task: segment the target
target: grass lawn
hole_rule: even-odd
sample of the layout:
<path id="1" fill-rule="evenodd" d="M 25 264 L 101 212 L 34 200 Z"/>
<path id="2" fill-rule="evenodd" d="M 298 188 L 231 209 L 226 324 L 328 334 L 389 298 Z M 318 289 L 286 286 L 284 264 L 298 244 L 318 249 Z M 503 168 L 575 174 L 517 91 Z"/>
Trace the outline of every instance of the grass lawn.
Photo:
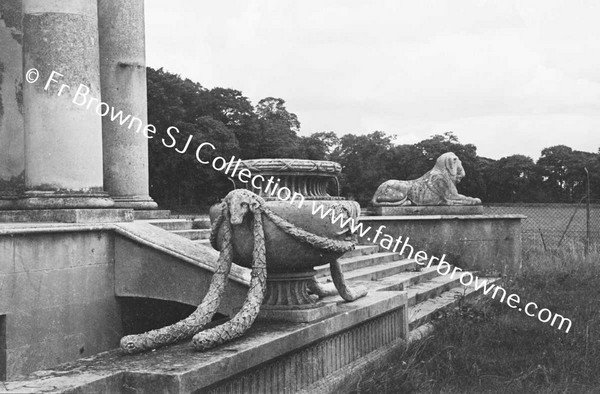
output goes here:
<path id="1" fill-rule="evenodd" d="M 408 393 L 415 392 L 470 393 L 600 393 L 600 253 L 596 248 L 585 258 L 582 245 L 567 244 L 558 251 L 529 250 L 523 257 L 524 270 L 521 276 L 505 279 L 503 285 L 508 294 L 515 293 L 520 296 L 523 306 L 530 301 L 572 320 L 572 326 L 568 334 L 557 329 L 485 295 L 474 301 L 461 301 L 459 306 L 442 314 L 434 323 L 436 327 L 431 336 L 410 346 L 401 357 L 384 369 L 363 377 L 354 393 Z"/>

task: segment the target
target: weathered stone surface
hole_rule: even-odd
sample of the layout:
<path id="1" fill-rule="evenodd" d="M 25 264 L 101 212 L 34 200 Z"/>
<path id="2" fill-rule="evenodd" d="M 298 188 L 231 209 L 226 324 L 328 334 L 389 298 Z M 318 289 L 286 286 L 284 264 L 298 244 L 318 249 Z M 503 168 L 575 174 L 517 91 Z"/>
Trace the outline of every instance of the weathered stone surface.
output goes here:
<path id="1" fill-rule="evenodd" d="M 453 152 L 447 152 L 438 157 L 435 166 L 420 178 L 406 181 L 400 180 L 389 180 L 380 185 L 373 196 L 371 203 L 374 207 L 386 206 L 423 205 L 474 205 L 481 204 L 481 200 L 459 194 L 455 185 L 465 176 L 465 172 L 459 159 Z"/>
<path id="2" fill-rule="evenodd" d="M 327 191 L 328 184 L 333 181 L 338 187 L 339 196 L 339 184 L 336 177 L 341 173 L 341 164 L 329 161 L 275 158 L 273 159 L 259 159 L 239 161 L 239 168 L 249 170 L 253 176 L 260 175 L 256 180 L 256 185 L 250 183 L 243 183 L 238 180 L 234 179 L 240 188 L 245 188 L 252 191 L 268 201 L 278 200 L 278 196 L 274 194 L 269 179 L 273 177 L 272 181 L 278 184 L 279 188 L 287 188 L 291 190 L 292 194 L 299 193 L 307 200 L 344 200 L 343 197 L 329 195 Z"/>
<path id="3" fill-rule="evenodd" d="M 37 229 L 37 232 L 28 234 L 22 231 L 35 228 L 30 225 L 3 224 L 0 239 L 0 315 L 4 315 L 6 350 L 6 371 L 8 380 L 18 375 L 97 353 L 114 347 L 122 333 L 118 304 L 114 293 L 113 236 L 100 230 L 60 232 Z"/>
<path id="4" fill-rule="evenodd" d="M 526 217 L 519 215 L 472 215 L 438 216 L 370 216 L 361 218 L 364 227 L 370 226 L 372 230 L 359 239 L 360 244 L 371 244 L 371 238 L 379 227 L 383 226 L 383 234 L 389 235 L 395 240 L 400 236 L 402 239 L 397 251 L 399 253 L 405 240 L 409 238 L 408 242 L 414 249 L 415 253 L 420 250 L 425 251 L 429 256 L 434 255 L 438 258 L 445 254 L 448 262 L 466 270 L 483 271 L 490 273 L 504 274 L 510 272 L 518 272 L 521 268 L 521 220 Z M 407 246 L 405 256 L 410 250 Z"/>
<path id="5" fill-rule="evenodd" d="M 162 219 L 166 219 L 170 218 L 171 212 L 168 210 L 137 210 L 137 208 L 134 212 L 134 220 L 141 220 Z"/>
<path id="6" fill-rule="evenodd" d="M 23 76 L 22 61 L 22 17 L 22 0 L 0 1 L 0 52 L 2 56 L 0 63 L 0 209 L 11 204 L 1 200 L 8 195 L 12 195 L 24 187 L 24 148 L 22 80 Z"/>
<path id="7" fill-rule="evenodd" d="M 96 110 L 98 102 L 88 108 L 91 98 L 100 99 L 99 54 L 98 47 L 97 6 L 95 0 L 68 1 L 46 0 L 23 0 L 23 70 L 34 68 L 39 71 L 39 80 L 33 83 L 23 82 L 23 104 L 25 139 L 25 188 L 32 192 L 23 198 L 20 206 L 26 209 L 48 207 L 55 208 L 106 207 L 114 204 L 103 191 L 101 121 Z M 87 96 L 80 99 L 85 105 L 77 105 L 73 101 L 81 84 L 90 89 Z M 51 76 L 56 82 L 47 83 Z M 63 89 L 63 83 L 69 86 Z"/>
<path id="8" fill-rule="evenodd" d="M 36 210 L 0 210 L 0 222 L 9 223 L 19 222 L 23 223 L 28 222 L 51 222 L 74 223 L 100 223 L 123 222 L 129 222 L 133 221 L 133 211 L 130 209 L 38 209 Z"/>
<path id="9" fill-rule="evenodd" d="M 98 5 L 98 18 L 100 57 L 100 69 L 102 100 L 115 109 L 115 113 L 122 111 L 124 119 L 130 117 L 122 126 L 118 120 L 114 121 L 108 116 L 102 118 L 104 174 L 104 186 L 115 202 L 115 206 L 139 209 L 154 209 L 158 205 L 149 197 L 148 150 L 148 139 L 143 130 L 147 123 L 147 106 L 144 25 L 144 0 L 99 0 Z M 138 118 L 139 122 L 131 123 L 133 118 Z"/>
<path id="10" fill-rule="evenodd" d="M 119 338 L 123 335 L 118 296 L 145 297 L 187 303 L 197 305 L 213 272 L 217 253 L 209 247 L 194 244 L 150 224 L 142 223 L 71 224 L 63 223 L 0 223 L 0 316 L 6 327 L 8 378 L 13 379 L 18 375 L 117 347 Z M 247 291 L 248 276 L 247 270 L 234 266 L 229 287 L 220 313 L 232 314 L 240 305 Z"/>
<path id="11" fill-rule="evenodd" d="M 134 223 L 119 225 L 118 231 L 122 234 L 128 234 L 128 238 L 117 238 L 115 245 L 115 295 L 122 297 L 135 297 L 168 300 L 195 306 L 199 305 L 207 291 L 214 271 L 218 253 L 209 247 L 192 243 L 178 236 L 164 231 L 151 225 Z M 250 279 L 249 270 L 233 265 L 228 287 L 219 309 L 220 313 L 231 316 L 239 309 L 248 290 L 248 283 Z"/>
<path id="12" fill-rule="evenodd" d="M 314 305 L 313 307 L 304 309 L 297 309 L 289 308 L 285 309 L 279 308 L 272 308 L 267 305 L 263 305 L 258 316 L 258 320 L 291 322 L 304 323 L 312 322 L 323 319 L 325 317 L 333 315 L 337 310 L 336 305 L 330 303 L 328 304 L 320 302 Z"/>
<path id="13" fill-rule="evenodd" d="M 313 267 L 330 263 L 343 254 L 325 251 L 293 238 L 267 217 L 264 221 L 265 245 L 269 272 L 297 272 L 303 270 L 312 270 Z M 306 203 L 299 207 L 295 204 L 283 201 L 268 201 L 265 206 L 279 216 L 296 226 L 310 233 L 329 239 L 333 242 L 341 242 L 345 240 L 346 236 L 341 230 L 338 223 L 332 224 L 330 218 L 321 219 L 312 214 L 312 203 Z M 254 245 L 251 221 L 251 215 L 246 215 L 241 225 L 237 225 L 232 227 L 234 250 L 235 263 L 248 267 L 252 265 L 252 253 Z M 317 202 L 324 205 L 324 212 L 331 208 L 340 213 L 344 219 L 358 216 L 358 203 L 352 201 L 325 200 Z M 213 222 L 219 214 L 219 205 L 215 205 L 211 209 L 210 214 Z M 221 243 L 221 233 L 217 238 L 217 245 Z"/>
<path id="14" fill-rule="evenodd" d="M 332 316 L 310 324 L 258 322 L 249 330 L 246 336 L 227 345 L 202 353 L 190 351 L 188 342 L 133 356 L 123 356 L 116 350 L 45 371 L 40 371 L 19 381 L 5 382 L 7 389 L 16 391 L 33 388 L 39 392 L 52 387 L 55 392 L 105 390 L 109 388 L 114 392 L 125 392 L 130 389 L 145 392 L 192 392 L 196 390 L 215 392 L 231 392 L 235 386 L 241 392 L 249 392 L 252 387 L 259 390 L 274 390 L 280 392 L 296 392 L 343 368 L 384 348 L 404 343 L 408 336 L 406 314 L 406 294 L 399 292 L 378 292 L 368 297 L 349 303 L 340 303 L 340 299 L 333 298 L 327 302 L 338 303 L 339 312 Z"/>
<path id="15" fill-rule="evenodd" d="M 379 206 L 371 208 L 371 213 L 378 216 L 401 216 L 424 215 L 470 215 L 483 214 L 483 206 L 479 205 L 471 205 L 469 206 Z"/>

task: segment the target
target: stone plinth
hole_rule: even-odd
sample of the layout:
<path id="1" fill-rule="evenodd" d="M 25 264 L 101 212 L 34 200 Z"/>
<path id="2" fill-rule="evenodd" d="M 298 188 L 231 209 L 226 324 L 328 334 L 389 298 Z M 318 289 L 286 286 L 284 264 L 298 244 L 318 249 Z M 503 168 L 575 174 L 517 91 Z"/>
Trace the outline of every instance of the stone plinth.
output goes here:
<path id="1" fill-rule="evenodd" d="M 191 351 L 187 342 L 159 349 L 150 353 L 124 357 L 118 350 L 38 373 L 19 381 L 5 383 L 7 389 L 17 391 L 25 389 L 41 391 L 51 387 L 54 392 L 107 392 L 124 393 L 132 390 L 142 392 L 169 392 L 173 393 L 194 392 L 227 393 L 234 392 L 297 392 L 334 375 L 340 380 L 353 378 L 367 366 L 365 360 L 373 360 L 373 355 L 405 346 L 408 334 L 406 292 L 378 292 L 348 304 L 337 298 L 329 298 L 327 302 L 339 303 L 339 313 L 316 322 L 304 324 L 256 322 L 243 338 L 209 351 L 201 353 Z"/>
<path id="2" fill-rule="evenodd" d="M 372 207 L 368 210 L 370 214 L 378 216 L 401 216 L 424 215 L 472 215 L 483 214 L 483 206 L 479 205 L 473 205 L 469 206 L 408 206 Z"/>
<path id="3" fill-rule="evenodd" d="M 0 376 L 5 372 L 7 380 L 13 380 L 16 376 L 95 354 L 114 348 L 122 334 L 121 320 L 119 304 L 114 292 L 115 282 L 114 278 L 113 235 L 96 223 L 96 229 L 81 230 L 82 225 L 70 224 L 34 225 L 33 224 L 0 224 L 0 339 L 0 352 L 6 355 L 5 361 L 0 359 Z"/>
<path id="4" fill-rule="evenodd" d="M 143 131 L 147 124 L 147 99 L 144 26 L 144 0 L 99 0 L 98 5 L 98 16 L 100 48 L 100 73 L 102 89 L 102 100 L 110 106 L 115 108 L 115 112 L 123 111 L 123 118 L 129 117 L 128 121 L 122 123 L 107 116 L 102 119 L 104 163 L 104 186 L 115 202 L 116 207 L 140 209 L 155 209 L 158 205 L 149 197 L 148 140 L 153 134 Z"/>
<path id="5" fill-rule="evenodd" d="M 308 283 L 314 279 L 316 271 L 309 272 L 293 273 L 272 273 L 268 275 L 267 284 L 266 295 L 260 310 L 259 319 L 281 320 L 291 322 L 311 322 L 333 314 L 337 311 L 335 303 L 322 303 L 316 295 L 308 294 Z"/>
<path id="6" fill-rule="evenodd" d="M 439 258 L 445 254 L 447 262 L 467 270 L 476 271 L 482 271 L 489 274 L 503 274 L 520 272 L 521 266 L 521 221 L 526 216 L 518 215 L 458 215 L 450 216 L 432 215 L 422 216 L 377 216 L 361 217 L 363 228 L 372 227 L 363 237 L 359 237 L 359 244 L 372 244 L 372 239 L 377 229 L 383 226 L 381 232 L 394 238 L 403 237 L 396 252 L 400 253 L 404 241 L 409 238 L 408 242 L 414 249 L 414 253 L 420 250 L 425 251 L 429 256 L 433 255 Z M 403 255 L 408 257 L 409 248 L 407 247 Z M 384 236 L 380 235 L 378 243 Z"/>

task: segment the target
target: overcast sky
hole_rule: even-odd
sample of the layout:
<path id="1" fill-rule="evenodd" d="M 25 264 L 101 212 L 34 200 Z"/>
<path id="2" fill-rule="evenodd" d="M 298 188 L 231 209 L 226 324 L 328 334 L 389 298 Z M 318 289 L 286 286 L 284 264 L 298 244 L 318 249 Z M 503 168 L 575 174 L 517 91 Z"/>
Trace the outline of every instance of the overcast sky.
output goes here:
<path id="1" fill-rule="evenodd" d="M 378 130 L 397 135 L 397 143 L 413 143 L 438 133 L 453 130 L 462 142 L 476 144 L 479 155 L 496 159 L 518 153 L 537 159 L 543 147 L 564 144 L 578 150 L 597 152 L 600 145 L 600 1 L 508 0 L 485 1 L 361 0 L 229 0 L 213 1 L 183 0 L 146 0 L 147 61 L 149 66 L 158 67 L 191 79 L 208 88 L 223 87 L 241 90 L 253 103 L 270 96 L 283 98 L 289 111 L 299 115 L 302 136 L 321 131 L 334 131 L 338 134 L 363 134 Z"/>

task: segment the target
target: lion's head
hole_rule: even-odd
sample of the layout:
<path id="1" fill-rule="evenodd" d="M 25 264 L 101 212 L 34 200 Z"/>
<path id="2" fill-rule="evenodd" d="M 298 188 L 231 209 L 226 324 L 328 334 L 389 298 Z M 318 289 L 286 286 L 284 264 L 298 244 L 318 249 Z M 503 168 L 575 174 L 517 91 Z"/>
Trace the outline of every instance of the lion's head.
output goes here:
<path id="1" fill-rule="evenodd" d="M 434 168 L 441 172 L 446 172 L 450 177 L 450 178 L 455 185 L 462 180 L 466 174 L 459 158 L 455 154 L 451 152 L 447 152 L 438 157 Z"/>

